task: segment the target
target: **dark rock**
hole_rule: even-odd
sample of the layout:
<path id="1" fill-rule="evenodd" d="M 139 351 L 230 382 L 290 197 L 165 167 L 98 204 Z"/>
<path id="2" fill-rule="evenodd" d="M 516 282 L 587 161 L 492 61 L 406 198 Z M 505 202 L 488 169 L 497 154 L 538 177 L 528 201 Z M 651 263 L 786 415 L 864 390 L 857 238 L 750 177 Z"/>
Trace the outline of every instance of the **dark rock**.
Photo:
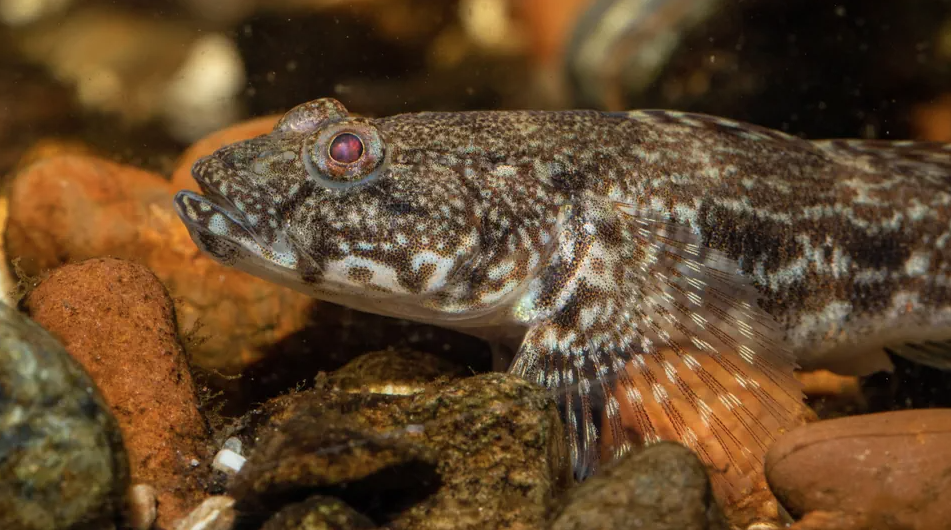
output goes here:
<path id="1" fill-rule="evenodd" d="M 129 484 L 129 467 L 118 425 L 92 380 L 80 366 L 49 333 L 8 306 L 0 304 L 0 528 L 21 530 L 88 529 L 112 528 L 118 522 L 124 496 Z"/>
<path id="2" fill-rule="evenodd" d="M 656 530 L 727 530 L 719 508 L 713 498 L 712 491 L 703 464 L 688 448 L 677 444 L 664 441 L 630 453 L 613 463 L 569 493 L 563 508 L 554 520 L 551 530 L 643 529 Z"/>
<path id="3" fill-rule="evenodd" d="M 237 476 L 228 493 L 236 499 L 236 508 L 239 512 L 258 513 L 277 509 L 285 503 L 299 501 L 315 492 L 359 502 L 361 507 L 381 516 L 428 495 L 439 481 L 435 471 L 435 456 L 421 445 L 370 431 L 355 418 L 324 407 L 322 397 L 314 393 L 300 393 L 293 411 L 275 431 L 263 433 L 265 440 L 251 455 Z M 405 481 L 427 486 L 417 498 L 418 488 L 405 488 Z"/>
<path id="4" fill-rule="evenodd" d="M 459 365 L 437 356 L 407 348 L 391 349 L 363 354 L 334 372 L 329 378 L 328 382 L 336 388 L 359 390 L 371 393 L 400 395 L 414 393 L 425 389 L 427 383 L 442 376 L 459 377 L 466 374 L 465 369 Z"/>
<path id="5" fill-rule="evenodd" d="M 372 393 L 334 385 L 331 378 L 319 381 L 315 389 L 279 398 L 265 408 L 271 422 L 254 432 L 243 432 L 242 439 L 261 439 L 228 492 L 237 499 L 237 509 L 245 514 L 274 508 L 318 494 L 339 498 L 376 523 L 393 529 L 468 528 L 542 528 L 556 497 L 570 480 L 564 441 L 556 407 L 545 390 L 506 374 L 492 374 L 423 385 L 420 392 L 409 395 Z"/>
<path id="6" fill-rule="evenodd" d="M 112 258 L 88 260 L 59 267 L 30 292 L 23 302 L 31 317 L 55 336 L 93 378 L 118 421 L 129 458 L 133 483 L 153 485 L 157 496 L 159 527 L 164 528 L 184 515 L 188 507 L 200 501 L 207 467 L 197 468 L 190 462 L 211 460 L 205 422 L 198 409 L 198 399 L 187 360 L 177 335 L 173 303 L 162 284 L 150 270 L 141 264 Z"/>

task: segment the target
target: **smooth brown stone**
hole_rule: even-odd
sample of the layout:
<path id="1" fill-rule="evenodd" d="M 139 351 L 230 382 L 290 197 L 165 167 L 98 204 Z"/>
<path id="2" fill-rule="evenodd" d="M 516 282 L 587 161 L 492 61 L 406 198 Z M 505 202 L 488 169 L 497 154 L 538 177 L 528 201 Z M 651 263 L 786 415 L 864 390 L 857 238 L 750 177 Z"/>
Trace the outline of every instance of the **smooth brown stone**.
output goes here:
<path id="1" fill-rule="evenodd" d="M 951 408 L 900 411 L 848 417 L 813 423 L 796 429 L 779 439 L 767 453 L 765 466 L 768 483 L 785 508 L 796 518 L 813 511 L 853 513 L 884 521 L 904 529 L 929 529 L 946 527 L 951 518 L 951 504 L 944 498 L 951 490 Z"/>

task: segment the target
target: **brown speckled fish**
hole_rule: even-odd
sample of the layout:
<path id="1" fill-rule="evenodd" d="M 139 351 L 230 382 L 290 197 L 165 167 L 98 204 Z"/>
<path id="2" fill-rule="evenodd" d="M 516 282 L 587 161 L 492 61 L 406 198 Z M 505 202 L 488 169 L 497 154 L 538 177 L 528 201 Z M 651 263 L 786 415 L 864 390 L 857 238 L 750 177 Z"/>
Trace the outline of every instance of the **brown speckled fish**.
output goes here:
<path id="1" fill-rule="evenodd" d="M 291 109 L 270 134 L 225 147 L 195 164 L 194 174 L 205 195 L 182 191 L 174 204 L 198 245 L 223 263 L 326 300 L 370 312 L 433 323 L 474 334 L 518 351 L 509 370 L 555 390 L 563 402 L 572 457 L 580 476 L 596 468 L 603 440 L 618 454 L 638 442 L 674 438 L 695 449 L 710 465 L 756 471 L 771 439 L 797 419 L 801 397 L 793 372 L 796 364 L 862 373 L 888 365 L 884 347 L 945 367 L 951 357 L 938 341 L 951 339 L 951 146 L 908 142 L 806 141 L 771 130 L 708 116 L 663 111 L 418 113 L 376 119 L 354 118 L 336 100 L 322 99 Z M 749 484 L 719 483 L 722 495 L 735 498 Z"/>

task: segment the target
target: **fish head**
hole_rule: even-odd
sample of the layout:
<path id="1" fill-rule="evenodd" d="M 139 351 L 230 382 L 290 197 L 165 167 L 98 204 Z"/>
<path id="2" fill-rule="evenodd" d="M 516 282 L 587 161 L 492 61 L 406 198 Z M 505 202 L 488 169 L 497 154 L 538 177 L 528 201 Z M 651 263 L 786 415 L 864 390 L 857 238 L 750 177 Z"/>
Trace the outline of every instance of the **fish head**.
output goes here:
<path id="1" fill-rule="evenodd" d="M 335 99 L 321 99 L 300 105 L 287 113 L 268 134 L 226 146 L 194 163 L 192 173 L 202 192 L 181 191 L 174 197 L 175 208 L 199 248 L 221 263 L 320 298 L 333 300 L 336 295 L 401 299 L 437 296 L 480 253 L 480 224 L 467 197 L 473 192 L 461 183 L 457 169 L 420 160 L 415 146 L 424 145 L 433 132 L 423 125 L 415 126 L 353 116 Z"/>

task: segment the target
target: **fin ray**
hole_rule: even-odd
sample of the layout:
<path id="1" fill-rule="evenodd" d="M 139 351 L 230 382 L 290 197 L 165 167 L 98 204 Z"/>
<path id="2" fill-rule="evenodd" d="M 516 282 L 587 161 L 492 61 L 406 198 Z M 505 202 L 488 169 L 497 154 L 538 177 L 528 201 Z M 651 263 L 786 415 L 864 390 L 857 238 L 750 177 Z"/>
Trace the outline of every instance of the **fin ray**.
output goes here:
<path id="1" fill-rule="evenodd" d="M 538 322 L 530 328 L 512 368 L 515 373 L 555 386 L 565 410 L 571 452 L 577 476 L 585 477 L 598 467 L 601 454 L 611 459 L 633 446 L 663 440 L 675 440 L 693 449 L 708 466 L 719 498 L 734 503 L 754 489 L 765 487 L 761 468 L 766 449 L 778 434 L 801 421 L 802 389 L 793 372 L 796 366 L 793 354 L 783 347 L 780 326 L 758 304 L 759 295 L 751 281 L 740 273 L 739 265 L 723 253 L 702 245 L 699 237 L 684 226 L 657 219 L 630 214 L 634 206 L 615 204 L 612 210 L 629 235 L 627 255 L 597 255 L 600 261 L 612 259 L 622 275 L 611 276 L 612 282 L 578 279 L 575 289 L 599 289 L 597 300 L 610 299 L 617 312 L 587 316 L 587 327 L 568 327 L 569 317 Z M 574 257 L 583 260 L 585 243 L 576 243 Z M 604 303 L 586 305 L 583 310 L 599 312 Z M 565 311 L 583 312 L 569 302 Z M 585 300 L 576 292 L 568 300 Z"/>

